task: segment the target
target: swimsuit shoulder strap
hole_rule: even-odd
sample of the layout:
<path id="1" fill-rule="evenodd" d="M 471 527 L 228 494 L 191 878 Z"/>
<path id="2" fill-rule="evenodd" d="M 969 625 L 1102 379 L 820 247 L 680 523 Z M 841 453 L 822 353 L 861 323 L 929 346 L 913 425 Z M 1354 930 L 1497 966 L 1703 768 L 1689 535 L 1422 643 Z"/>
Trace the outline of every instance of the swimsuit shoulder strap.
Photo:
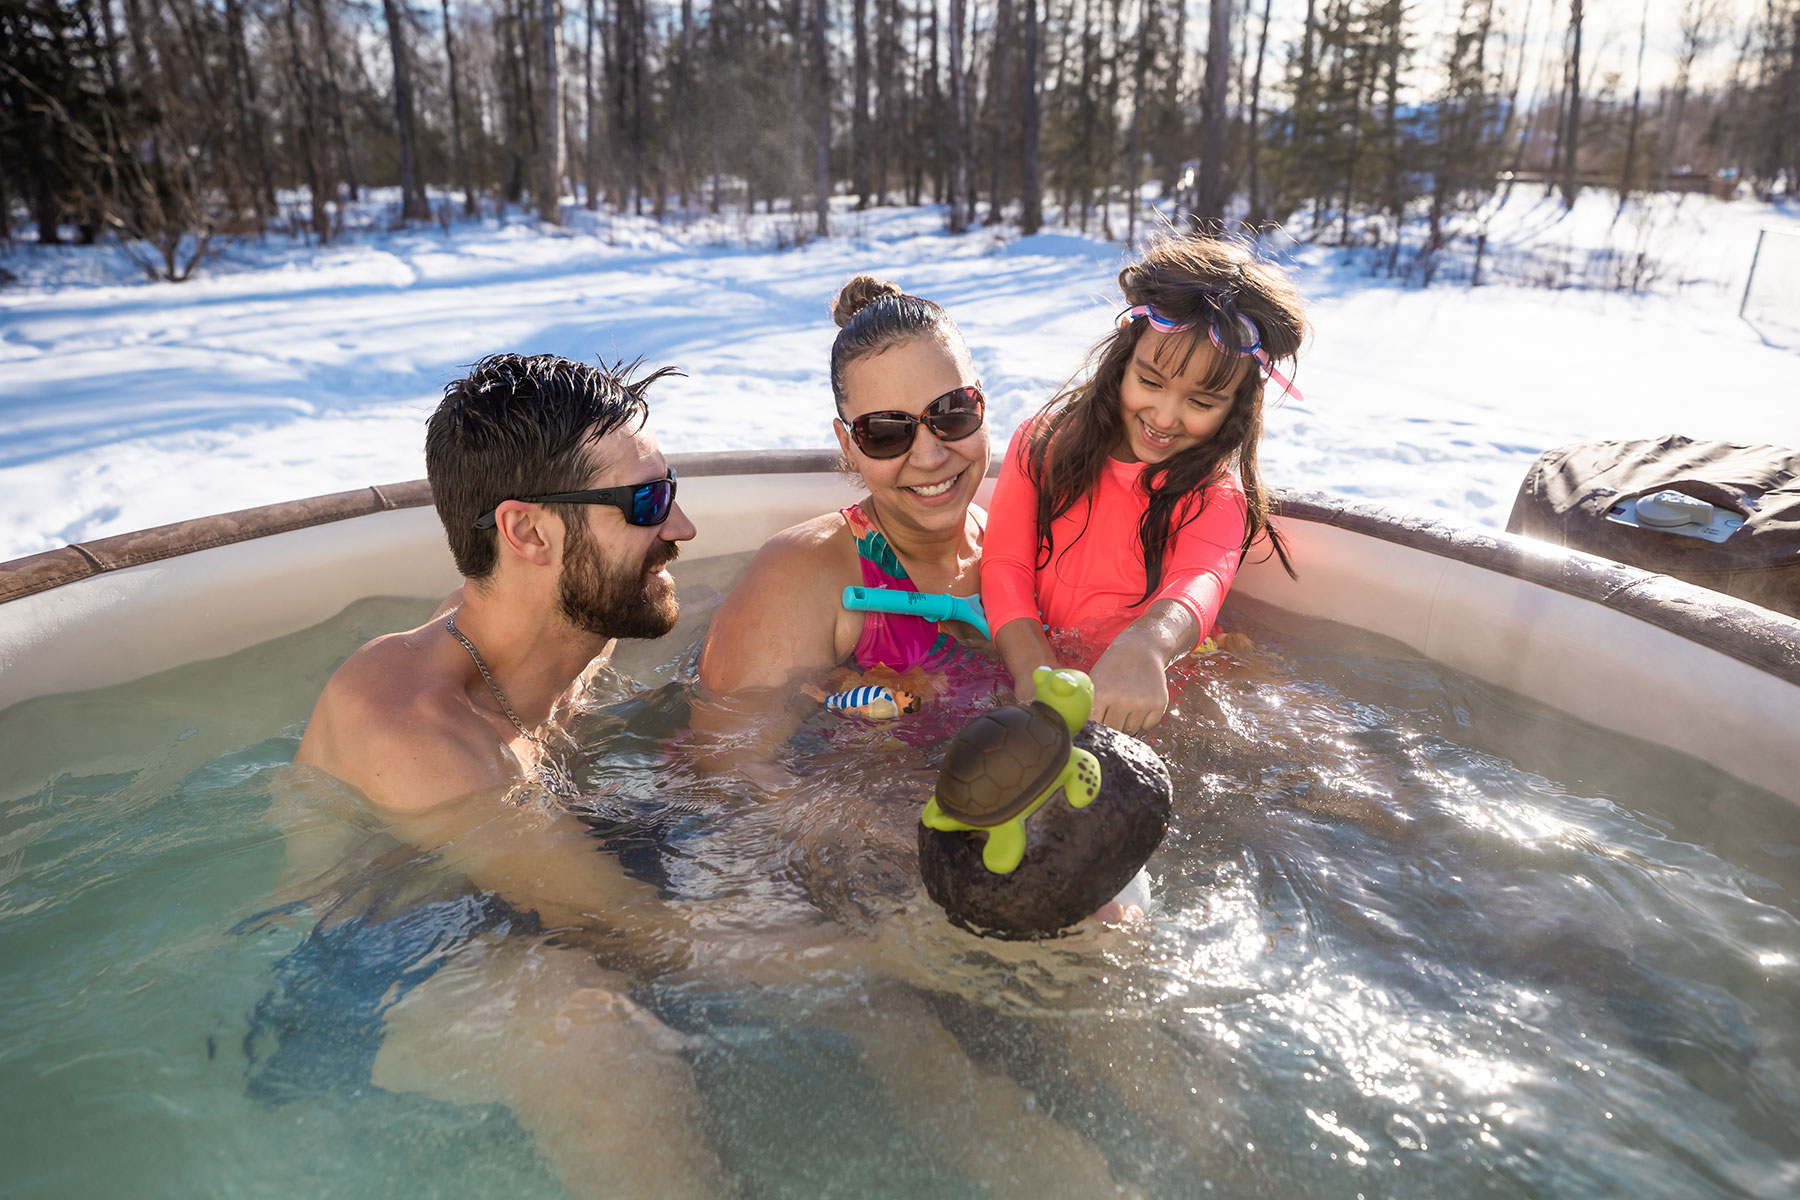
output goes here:
<path id="1" fill-rule="evenodd" d="M 887 540 L 858 503 L 840 510 L 854 537 L 859 557 L 862 561 L 865 584 L 916 591 L 904 566 Z M 871 569 L 884 578 L 875 580 L 870 577 Z"/>

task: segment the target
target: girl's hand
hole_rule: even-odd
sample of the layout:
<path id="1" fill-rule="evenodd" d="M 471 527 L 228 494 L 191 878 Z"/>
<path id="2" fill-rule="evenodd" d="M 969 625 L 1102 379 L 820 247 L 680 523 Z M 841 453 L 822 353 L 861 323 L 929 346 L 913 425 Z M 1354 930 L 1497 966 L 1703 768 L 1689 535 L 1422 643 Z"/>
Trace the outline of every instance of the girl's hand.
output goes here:
<path id="1" fill-rule="evenodd" d="M 1093 719 L 1127 734 L 1136 734 L 1159 724 L 1168 708 L 1169 697 L 1163 657 L 1156 646 L 1143 639 L 1132 637 L 1129 631 L 1114 642 L 1101 656 L 1090 673 L 1095 692 Z"/>
<path id="2" fill-rule="evenodd" d="M 1013 681 L 1015 696 L 1020 704 L 1029 704 L 1036 695 L 1032 676 L 1035 668 L 1042 665 L 1059 666 L 1059 662 L 1042 629 L 1035 621 L 1020 618 L 1009 622 L 994 633 L 993 644 L 998 651 Z"/>

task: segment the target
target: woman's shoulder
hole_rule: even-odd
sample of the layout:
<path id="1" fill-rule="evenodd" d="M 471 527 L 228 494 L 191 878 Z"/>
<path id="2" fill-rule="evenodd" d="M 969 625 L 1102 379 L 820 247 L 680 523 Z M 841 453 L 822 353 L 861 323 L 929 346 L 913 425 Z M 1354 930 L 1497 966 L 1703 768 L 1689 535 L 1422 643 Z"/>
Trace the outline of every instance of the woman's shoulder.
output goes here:
<path id="1" fill-rule="evenodd" d="M 700 663 L 701 685 L 715 693 L 733 693 L 745 688 L 778 686 L 795 673 L 829 667 L 835 660 L 841 590 L 846 582 L 854 582 L 854 548 L 843 515 L 833 512 L 798 523 L 768 538 L 714 615 Z"/>
<path id="2" fill-rule="evenodd" d="M 751 571 L 807 572 L 815 570 L 826 571 L 841 567 L 846 556 L 854 553 L 854 536 L 844 512 L 829 512 L 791 526 L 771 536 L 758 551 L 751 563 Z"/>

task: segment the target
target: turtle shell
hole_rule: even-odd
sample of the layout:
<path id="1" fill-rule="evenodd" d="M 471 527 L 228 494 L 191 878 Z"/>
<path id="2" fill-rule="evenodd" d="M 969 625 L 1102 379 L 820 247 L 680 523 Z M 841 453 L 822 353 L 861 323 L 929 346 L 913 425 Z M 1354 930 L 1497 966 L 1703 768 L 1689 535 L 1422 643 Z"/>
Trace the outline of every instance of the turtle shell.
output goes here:
<path id="1" fill-rule="evenodd" d="M 935 796 L 943 813 L 967 824 L 985 828 L 999 825 L 1021 813 L 1057 778 L 1068 762 L 1073 741 L 1064 719 L 1044 702 L 1034 701 L 1029 705 L 1014 705 L 990 710 L 968 723 L 949 748 L 939 773 Z"/>

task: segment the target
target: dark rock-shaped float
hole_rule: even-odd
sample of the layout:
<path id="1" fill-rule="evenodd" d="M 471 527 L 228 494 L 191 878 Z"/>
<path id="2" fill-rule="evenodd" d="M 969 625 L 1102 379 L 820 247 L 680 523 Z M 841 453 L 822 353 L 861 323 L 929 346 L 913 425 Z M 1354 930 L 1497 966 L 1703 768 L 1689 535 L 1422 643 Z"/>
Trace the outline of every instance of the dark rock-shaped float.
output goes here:
<path id="1" fill-rule="evenodd" d="M 1092 685 L 1082 673 L 1041 668 L 1035 678 L 1039 700 L 992 711 L 971 721 L 947 752 L 937 790 L 919 825 L 919 860 L 927 893 L 956 925 L 979 934 L 1017 939 L 1054 935 L 1073 926 L 1119 894 L 1155 850 L 1166 832 L 1171 810 L 1171 781 L 1163 761 L 1144 742 L 1086 720 L 1092 701 Z"/>

